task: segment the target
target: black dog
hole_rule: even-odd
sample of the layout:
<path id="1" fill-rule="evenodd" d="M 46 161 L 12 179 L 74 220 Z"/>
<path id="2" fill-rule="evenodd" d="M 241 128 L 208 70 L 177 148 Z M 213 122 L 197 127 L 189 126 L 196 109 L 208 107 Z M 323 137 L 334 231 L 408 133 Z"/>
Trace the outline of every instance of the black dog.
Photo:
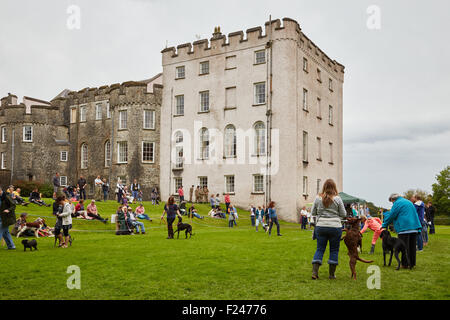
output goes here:
<path id="1" fill-rule="evenodd" d="M 36 251 L 37 249 L 37 241 L 35 239 L 29 240 L 25 240 L 27 239 L 23 240 L 22 239 L 22 243 L 24 246 L 24 251 L 26 251 L 26 248 L 30 248 L 30 251 L 33 251 L 33 247 Z"/>
<path id="2" fill-rule="evenodd" d="M 186 223 L 182 223 L 182 218 L 178 218 L 177 230 L 173 233 L 177 233 L 177 238 L 178 240 L 180 231 L 181 231 L 185 230 L 186 240 L 187 238 L 187 234 L 190 233 L 190 239 L 193 234 L 192 233 L 192 227 L 191 225 Z"/>
<path id="3" fill-rule="evenodd" d="M 402 258 L 406 256 L 408 265 L 411 270 L 411 263 L 410 263 L 406 245 L 403 240 L 391 236 L 389 230 L 383 230 L 380 235 L 381 240 L 382 238 L 382 243 L 384 262 L 384 266 L 386 266 L 386 255 L 390 250 L 390 255 L 389 266 L 391 266 L 392 258 L 393 254 L 395 254 L 395 257 L 398 263 L 396 270 L 400 270 L 401 261 L 399 258 L 399 253 L 402 252 Z"/>

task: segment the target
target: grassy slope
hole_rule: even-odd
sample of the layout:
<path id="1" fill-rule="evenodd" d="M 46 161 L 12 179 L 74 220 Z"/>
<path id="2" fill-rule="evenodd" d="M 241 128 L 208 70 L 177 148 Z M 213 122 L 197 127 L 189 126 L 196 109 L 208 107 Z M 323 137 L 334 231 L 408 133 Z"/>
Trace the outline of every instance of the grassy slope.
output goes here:
<path id="1" fill-rule="evenodd" d="M 337 270 L 337 280 L 331 282 L 327 278 L 328 268 L 326 264 L 320 270 L 320 280 L 310 281 L 311 261 L 317 243 L 311 240 L 311 231 L 300 231 L 297 224 L 282 223 L 282 237 L 269 236 L 261 231 L 257 233 L 251 228 L 248 213 L 241 210 L 237 228 L 229 229 L 226 221 L 210 219 L 193 221 L 194 235 L 191 240 L 166 240 L 167 232 L 165 225 L 158 224 L 162 206 L 154 207 L 146 203 L 147 210 L 154 219 L 152 223 L 146 222 L 147 235 L 114 236 L 112 223 L 105 225 L 96 221 L 74 221 L 74 230 L 85 230 L 71 232 L 75 239 L 74 246 L 67 249 L 53 248 L 53 238 L 39 238 L 39 251 L 24 253 L 19 239 L 14 239 L 19 250 L 14 251 L 0 250 L 0 299 L 449 299 L 450 227 L 437 227 L 437 234 L 432 236 L 429 246 L 418 255 L 418 267 L 413 271 L 382 267 L 381 243 L 377 244 L 375 255 L 361 254 L 365 258 L 374 259 L 381 269 L 381 290 L 369 290 L 366 285 L 368 265 L 357 262 L 358 281 L 351 281 L 346 246 L 342 243 L 340 254 L 340 265 Z M 68 275 L 66 271 L 69 265 L 78 265 L 81 269 L 81 290 L 69 290 L 66 286 Z M 32 215 L 51 216 L 50 209 L 30 205 L 30 208 L 18 207 L 17 213 L 25 211 Z M 98 204 L 101 215 L 110 217 L 117 205 L 114 201 Z M 366 251 L 370 247 L 371 231 L 363 238 Z M 202 215 L 206 215 L 208 207 L 202 204 L 199 208 Z M 327 252 L 324 261 L 329 257 Z"/>

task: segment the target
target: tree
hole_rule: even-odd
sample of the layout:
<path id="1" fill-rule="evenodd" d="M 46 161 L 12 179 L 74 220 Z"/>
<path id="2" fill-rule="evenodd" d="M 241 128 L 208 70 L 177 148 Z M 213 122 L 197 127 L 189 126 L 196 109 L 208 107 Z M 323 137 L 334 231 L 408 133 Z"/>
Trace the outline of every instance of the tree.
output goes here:
<path id="1" fill-rule="evenodd" d="M 426 203 L 429 201 L 431 201 L 431 197 L 432 197 L 427 191 L 419 189 L 410 189 L 405 192 L 404 191 L 403 197 L 406 199 L 410 200 L 414 195 L 418 195 L 421 197 L 422 201 Z"/>
<path id="2" fill-rule="evenodd" d="M 436 177 L 437 182 L 432 185 L 433 193 L 432 201 L 434 206 L 436 210 L 436 215 L 450 215 L 450 166 L 448 166 L 439 173 Z"/>

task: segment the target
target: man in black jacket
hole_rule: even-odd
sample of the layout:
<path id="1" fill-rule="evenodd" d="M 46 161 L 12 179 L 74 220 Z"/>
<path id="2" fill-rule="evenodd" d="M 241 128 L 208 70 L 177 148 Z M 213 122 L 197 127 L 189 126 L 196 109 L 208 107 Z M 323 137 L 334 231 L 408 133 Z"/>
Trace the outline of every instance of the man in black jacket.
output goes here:
<path id="1" fill-rule="evenodd" d="M 9 250 L 16 249 L 9 230 L 9 225 L 14 225 L 16 221 L 15 212 L 15 205 L 10 195 L 3 191 L 0 186 L 0 240 L 4 239 L 6 243 Z"/>
<path id="2" fill-rule="evenodd" d="M 82 177 L 84 176 L 80 176 L 80 178 L 77 183 L 78 186 L 80 190 L 80 199 L 82 199 L 86 200 L 86 193 L 85 189 L 87 181 L 86 183 L 86 180 Z"/>

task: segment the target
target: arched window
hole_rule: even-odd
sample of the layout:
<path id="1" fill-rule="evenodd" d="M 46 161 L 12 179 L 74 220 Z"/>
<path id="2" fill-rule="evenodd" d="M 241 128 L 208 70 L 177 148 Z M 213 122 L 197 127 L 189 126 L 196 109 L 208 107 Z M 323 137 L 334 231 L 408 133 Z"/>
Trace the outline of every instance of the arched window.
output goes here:
<path id="1" fill-rule="evenodd" d="M 109 140 L 105 142 L 105 149 L 104 147 L 105 153 L 105 167 L 110 167 L 111 165 L 111 144 Z"/>
<path id="2" fill-rule="evenodd" d="M 177 131 L 175 134 L 175 140 L 176 144 L 184 142 L 183 141 L 183 133 L 181 131 Z"/>
<path id="3" fill-rule="evenodd" d="M 209 132 L 207 128 L 202 128 L 200 131 L 200 159 L 208 159 L 209 157 Z"/>
<path id="4" fill-rule="evenodd" d="M 83 143 L 81 146 L 81 169 L 86 169 L 88 166 L 88 147 L 86 143 Z"/>
<path id="5" fill-rule="evenodd" d="M 225 157 L 235 157 L 236 155 L 236 131 L 235 126 L 230 124 L 225 127 L 224 142 L 224 153 Z"/>
<path id="6" fill-rule="evenodd" d="M 261 121 L 255 123 L 254 128 L 255 139 L 254 142 L 254 149 L 255 155 L 265 155 L 266 151 L 266 133 L 265 124 Z"/>
<path id="7" fill-rule="evenodd" d="M 183 134 L 181 131 L 177 131 L 176 133 L 175 131 L 175 143 L 176 153 L 176 157 L 175 162 L 176 168 L 180 169 L 183 168 L 183 161 L 184 157 L 183 150 Z"/>

